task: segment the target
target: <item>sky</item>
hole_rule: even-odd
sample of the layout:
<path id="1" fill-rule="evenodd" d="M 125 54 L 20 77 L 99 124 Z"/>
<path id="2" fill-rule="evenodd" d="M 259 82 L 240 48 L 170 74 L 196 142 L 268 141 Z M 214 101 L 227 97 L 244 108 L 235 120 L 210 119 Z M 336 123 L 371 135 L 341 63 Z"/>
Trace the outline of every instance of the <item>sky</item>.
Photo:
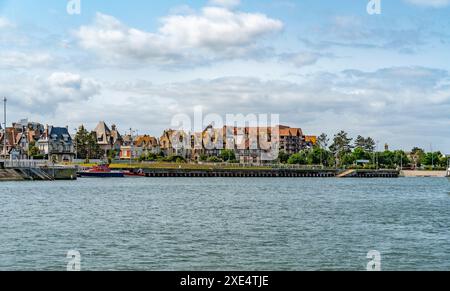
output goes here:
<path id="1" fill-rule="evenodd" d="M 341 129 L 353 136 L 372 136 L 381 146 L 387 143 L 391 149 L 410 149 L 415 146 L 450 153 L 450 0 L 381 0 L 381 14 L 369 14 L 367 8 L 369 0 L 249 0 L 158 1 L 80 0 L 81 6 L 68 6 L 70 0 L 0 0 L 0 96 L 8 97 L 8 123 L 25 118 L 45 124 L 70 127 L 73 132 L 81 123 L 92 130 L 99 121 L 115 124 L 123 134 L 131 127 L 141 134 L 160 136 L 163 130 L 171 127 L 172 118 L 178 114 L 193 115 L 194 110 L 201 108 L 204 114 L 279 114 L 281 124 L 302 128 L 305 134 L 318 135 L 324 132 L 331 137 Z"/>

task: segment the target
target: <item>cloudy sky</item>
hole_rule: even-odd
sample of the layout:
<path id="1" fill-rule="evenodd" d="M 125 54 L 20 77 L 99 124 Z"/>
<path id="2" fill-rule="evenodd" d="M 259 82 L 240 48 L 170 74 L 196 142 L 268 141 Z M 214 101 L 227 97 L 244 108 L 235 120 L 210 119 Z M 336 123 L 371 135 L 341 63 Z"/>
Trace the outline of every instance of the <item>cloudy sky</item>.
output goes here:
<path id="1" fill-rule="evenodd" d="M 381 0 L 382 10 L 380 15 L 368 15 L 366 7 L 369 0 L 279 0 L 123 1 L 81 0 L 81 14 L 67 13 L 67 0 L 0 0 L 0 95 L 9 97 L 9 120 L 28 119 L 73 129 L 82 123 L 91 128 L 100 120 L 117 124 L 122 133 L 131 127 L 158 137 L 162 130 L 169 127 L 173 116 L 180 113 L 192 114 L 195 108 L 203 108 L 205 113 L 229 114 L 270 113 L 280 114 L 281 123 L 303 128 L 306 134 L 334 133 L 342 129 L 354 135 L 370 135 L 382 144 L 387 143 L 393 148 L 410 148 L 414 146 L 450 152 L 450 0 Z"/>

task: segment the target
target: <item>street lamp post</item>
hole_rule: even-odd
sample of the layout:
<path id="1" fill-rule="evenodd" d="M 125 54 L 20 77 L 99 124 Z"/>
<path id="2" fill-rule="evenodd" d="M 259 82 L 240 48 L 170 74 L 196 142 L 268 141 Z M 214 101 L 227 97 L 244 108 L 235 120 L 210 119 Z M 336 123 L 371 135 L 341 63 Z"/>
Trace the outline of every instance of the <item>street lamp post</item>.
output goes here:
<path id="1" fill-rule="evenodd" d="M 6 145 L 7 145 L 6 141 L 7 137 L 6 135 L 7 119 L 6 111 L 7 99 L 6 97 L 3 98 L 4 106 L 4 134 L 3 141 L 4 139 L 3 153 L 5 164 L 6 162 L 7 152 Z"/>
<path id="2" fill-rule="evenodd" d="M 132 166 L 133 150 L 133 131 L 131 127 L 130 129 L 130 167 Z"/>
<path id="3" fill-rule="evenodd" d="M 434 159 L 433 146 L 434 145 L 430 144 L 431 155 L 432 169 L 434 169 Z"/>
<path id="4" fill-rule="evenodd" d="M 401 160 L 400 163 L 400 170 L 403 171 L 403 155 L 401 155 L 400 160 Z"/>
<path id="5" fill-rule="evenodd" d="M 379 141 L 376 141 L 376 169 L 378 172 L 379 168 L 379 155 L 378 151 L 379 147 Z"/>

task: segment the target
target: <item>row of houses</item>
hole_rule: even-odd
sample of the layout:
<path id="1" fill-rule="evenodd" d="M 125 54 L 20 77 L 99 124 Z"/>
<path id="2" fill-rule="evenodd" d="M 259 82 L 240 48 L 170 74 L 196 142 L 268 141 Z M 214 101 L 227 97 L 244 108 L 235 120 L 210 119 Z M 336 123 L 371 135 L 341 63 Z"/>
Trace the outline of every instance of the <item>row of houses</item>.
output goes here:
<path id="1" fill-rule="evenodd" d="M 209 126 L 202 132 L 191 133 L 177 130 L 165 130 L 160 138 L 148 135 L 134 135 L 130 132 L 122 136 L 115 125 L 109 126 L 102 120 L 92 132 L 98 145 L 107 158 L 108 154 L 115 153 L 117 159 L 130 160 L 150 153 L 168 156 L 179 156 L 191 161 L 199 161 L 202 157 L 209 157 L 220 156 L 223 150 L 228 149 L 234 152 L 237 160 L 242 163 L 260 163 L 266 160 L 272 160 L 276 158 L 269 156 L 275 152 L 283 151 L 289 154 L 297 153 L 302 150 L 313 146 L 317 141 L 316 137 L 304 135 L 302 129 L 285 126 L 269 127 L 230 127 L 216 128 Z M 70 134 L 68 127 L 59 127 L 44 125 L 34 122 L 23 120 L 0 132 L 0 152 L 11 159 L 24 159 L 28 158 L 30 146 L 37 147 L 40 154 L 51 161 L 60 162 L 72 162 L 76 156 L 76 146 L 73 138 Z M 6 137 L 6 149 L 3 145 Z"/>
<path id="2" fill-rule="evenodd" d="M 317 141 L 316 136 L 306 136 L 300 128 L 293 128 L 281 125 L 274 127 L 235 127 L 225 126 L 222 128 L 216 128 L 209 126 L 202 132 L 192 133 L 188 133 L 181 131 L 169 130 L 165 131 L 159 140 L 159 146 L 162 152 L 168 155 L 178 155 L 192 161 L 199 161 L 202 156 L 208 157 L 220 156 L 222 151 L 226 149 L 233 151 L 237 160 L 241 163 L 250 164 L 259 164 L 265 161 L 272 161 L 278 158 L 278 153 L 281 151 L 291 154 L 297 153 L 304 149 L 309 148 L 315 145 Z"/>
<path id="3" fill-rule="evenodd" d="M 63 127 L 45 126 L 36 122 L 28 122 L 28 120 L 22 120 L 12 124 L 12 126 L 5 129 L 0 128 L 0 150 L 1 156 L 14 160 L 25 159 L 29 159 L 29 151 L 32 146 L 36 148 L 40 155 L 47 157 L 50 160 L 57 162 L 72 161 L 75 154 L 75 149 L 72 138 L 67 127 Z"/>

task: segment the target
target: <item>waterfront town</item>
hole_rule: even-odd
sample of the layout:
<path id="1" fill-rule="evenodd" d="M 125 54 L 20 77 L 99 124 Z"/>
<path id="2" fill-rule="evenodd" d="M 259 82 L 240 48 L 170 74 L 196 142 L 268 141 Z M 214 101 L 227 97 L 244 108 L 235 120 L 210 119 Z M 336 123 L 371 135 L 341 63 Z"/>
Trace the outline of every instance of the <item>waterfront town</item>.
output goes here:
<path id="1" fill-rule="evenodd" d="M 133 129 L 121 134 L 115 124 L 109 125 L 102 121 L 90 131 L 83 126 L 79 127 L 76 134 L 72 135 L 68 127 L 59 127 L 32 122 L 25 119 L 14 123 L 0 132 L 0 153 L 9 160 L 43 159 L 59 163 L 70 163 L 76 160 L 147 160 L 163 158 L 167 161 L 187 161 L 191 162 L 200 161 L 223 161 L 222 156 L 227 152 L 229 162 L 249 164 L 262 164 L 264 149 L 258 145 L 253 148 L 251 140 L 251 131 L 255 130 L 259 142 L 263 132 L 262 128 L 239 127 L 217 129 L 210 126 L 200 133 L 190 133 L 185 131 L 168 129 L 164 131 L 159 138 L 148 135 L 135 135 Z M 279 135 L 278 150 L 282 150 L 288 154 L 296 154 L 303 150 L 313 148 L 317 143 L 317 137 L 305 135 L 300 128 L 293 128 L 286 126 L 277 126 L 276 130 Z M 273 128 L 267 127 L 263 129 L 269 142 Z M 234 137 L 231 148 L 227 140 L 227 133 Z"/>
<path id="2" fill-rule="evenodd" d="M 401 167 L 415 169 L 420 168 L 430 170 L 447 168 L 448 157 L 439 152 L 427 152 L 419 147 L 407 152 L 400 150 L 390 152 L 388 144 L 384 145 L 384 151 L 379 151 L 378 146 L 372 138 L 359 136 L 354 141 L 344 130 L 329 139 L 324 133 L 319 136 L 305 134 L 302 129 L 281 125 L 274 127 L 257 128 L 245 127 L 224 127 L 219 129 L 209 125 L 203 132 L 193 133 L 170 129 L 166 130 L 158 137 L 147 135 L 138 135 L 131 129 L 121 132 L 115 124 L 108 125 L 103 120 L 94 128 L 90 129 L 80 126 L 75 134 L 70 133 L 69 127 L 60 127 L 33 122 L 24 119 L 14 123 L 9 127 L 0 130 L 0 153 L 5 160 L 46 160 L 54 164 L 87 163 L 94 161 L 127 162 L 206 163 L 225 163 L 255 166 L 271 163 L 298 165 L 318 165 L 330 168 L 338 167 L 381 168 L 397 169 Z M 271 141 L 275 148 L 276 156 L 272 158 L 263 158 L 269 150 L 262 146 L 262 140 Z M 251 139 L 252 132 L 257 135 L 256 142 Z M 277 142 L 273 143 L 275 138 L 277 134 Z"/>

